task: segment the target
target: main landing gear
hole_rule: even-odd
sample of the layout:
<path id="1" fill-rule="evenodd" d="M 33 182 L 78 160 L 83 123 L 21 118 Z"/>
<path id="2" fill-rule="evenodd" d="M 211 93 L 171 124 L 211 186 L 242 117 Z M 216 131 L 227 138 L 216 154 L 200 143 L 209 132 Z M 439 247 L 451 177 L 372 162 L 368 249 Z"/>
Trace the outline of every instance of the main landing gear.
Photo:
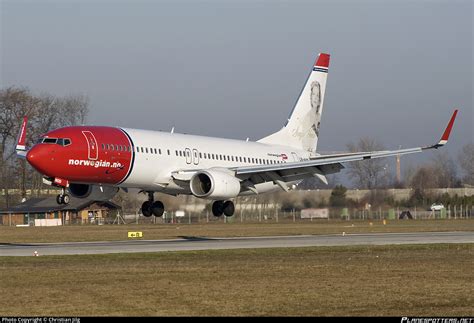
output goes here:
<path id="1" fill-rule="evenodd" d="M 153 215 L 157 217 L 161 217 L 164 213 L 164 204 L 160 201 L 154 201 L 154 197 L 153 192 L 148 192 L 148 201 L 145 201 L 142 205 L 142 213 L 145 217 L 149 217 Z"/>
<path id="2" fill-rule="evenodd" d="M 214 216 L 219 217 L 223 215 L 223 214 L 228 217 L 229 217 L 233 215 L 235 211 L 235 207 L 233 202 L 231 201 L 215 201 L 212 205 L 212 212 Z"/>
<path id="3" fill-rule="evenodd" d="M 61 194 L 60 194 L 56 196 L 56 200 L 57 204 L 69 204 L 70 200 L 70 196 L 67 194 L 66 193 L 64 188 L 61 188 Z"/>

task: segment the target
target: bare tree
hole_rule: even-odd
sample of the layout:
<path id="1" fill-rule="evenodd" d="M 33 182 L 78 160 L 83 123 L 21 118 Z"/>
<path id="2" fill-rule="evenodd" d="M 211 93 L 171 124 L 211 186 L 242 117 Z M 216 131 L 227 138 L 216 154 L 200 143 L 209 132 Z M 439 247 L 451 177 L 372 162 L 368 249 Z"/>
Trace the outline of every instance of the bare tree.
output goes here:
<path id="1" fill-rule="evenodd" d="M 388 184 L 388 173 L 385 159 L 371 159 L 366 161 L 355 162 L 348 164 L 348 172 L 349 176 L 359 188 L 364 188 L 371 189 L 381 187 Z M 374 138 L 361 138 L 358 143 L 350 143 L 346 145 L 350 152 L 361 152 L 383 150 L 386 148 Z"/>
<path id="2" fill-rule="evenodd" d="M 417 169 L 415 173 L 412 177 L 410 182 L 410 186 L 414 189 L 423 192 L 425 189 L 436 188 L 438 187 L 438 181 L 437 176 L 434 176 L 437 170 L 432 164 L 426 164 L 428 165 L 423 165 Z"/>
<path id="3" fill-rule="evenodd" d="M 26 165 L 24 160 L 19 160 L 12 161 L 11 159 L 14 155 L 13 147 L 19 128 L 22 116 L 33 114 L 36 106 L 39 100 L 31 95 L 27 89 L 21 88 L 10 87 L 0 91 L 0 158 L 0 167 L 2 187 L 4 190 L 6 207 L 9 203 L 9 195 L 8 188 L 10 188 L 14 180 L 13 176 L 18 168 L 22 169 L 21 176 L 18 177 L 20 189 L 24 192 L 26 191 L 26 175 L 25 173 Z"/>
<path id="4" fill-rule="evenodd" d="M 463 181 L 465 184 L 474 185 L 474 142 L 473 144 L 472 142 L 465 145 L 462 150 L 458 157 L 459 162 L 464 174 Z"/>
<path id="5" fill-rule="evenodd" d="M 77 96 L 57 97 L 47 94 L 35 96 L 27 88 L 11 87 L 0 90 L 0 172 L 1 188 L 5 189 L 5 202 L 8 208 L 9 202 L 8 188 L 19 187 L 24 197 L 28 188 L 41 188 L 41 176 L 32 170 L 23 159 L 11 158 L 15 155 L 14 148 L 16 139 L 23 116 L 28 116 L 29 120 L 27 135 L 27 141 L 31 146 L 40 135 L 54 128 L 64 126 L 84 123 L 88 110 L 88 98 L 81 95 Z"/>
<path id="6" fill-rule="evenodd" d="M 432 167 L 434 172 L 432 175 L 436 182 L 436 186 L 440 188 L 449 188 L 457 186 L 458 181 L 456 173 L 456 166 L 454 162 L 447 152 L 439 152 L 434 155 L 432 162 Z"/>

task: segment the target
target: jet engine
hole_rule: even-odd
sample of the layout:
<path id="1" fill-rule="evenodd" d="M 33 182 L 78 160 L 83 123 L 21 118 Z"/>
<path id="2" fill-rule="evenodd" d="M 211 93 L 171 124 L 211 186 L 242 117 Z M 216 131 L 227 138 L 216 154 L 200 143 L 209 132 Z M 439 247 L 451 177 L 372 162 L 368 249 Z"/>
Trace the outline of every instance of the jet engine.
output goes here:
<path id="1" fill-rule="evenodd" d="M 226 172 L 213 169 L 210 170 L 197 172 L 190 180 L 190 189 L 193 195 L 200 198 L 206 198 L 216 200 L 223 200 L 236 197 L 240 192 L 241 188 L 239 179 L 232 175 Z"/>
<path id="2" fill-rule="evenodd" d="M 69 185 L 68 189 L 72 196 L 79 198 L 88 198 L 92 200 L 103 201 L 109 200 L 114 197 L 117 192 L 118 192 L 119 188 L 115 187 L 107 186 L 103 186 L 83 184 L 75 184 L 73 183 Z"/>

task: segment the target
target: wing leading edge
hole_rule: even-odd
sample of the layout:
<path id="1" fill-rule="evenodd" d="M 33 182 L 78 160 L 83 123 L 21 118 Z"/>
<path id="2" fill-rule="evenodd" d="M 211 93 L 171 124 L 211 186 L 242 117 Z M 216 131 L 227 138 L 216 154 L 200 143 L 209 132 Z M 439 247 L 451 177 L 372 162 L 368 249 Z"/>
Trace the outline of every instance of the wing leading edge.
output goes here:
<path id="1" fill-rule="evenodd" d="M 277 164 L 239 167 L 233 169 L 238 177 L 243 178 L 247 175 L 253 175 L 270 172 L 284 172 L 292 171 L 293 176 L 300 174 L 306 174 L 310 173 L 322 175 L 333 173 L 343 168 L 342 163 L 394 156 L 397 155 L 403 155 L 421 152 L 430 149 L 437 149 L 445 145 L 448 141 L 458 110 L 454 110 L 450 120 L 440 140 L 436 144 L 428 146 L 403 149 L 387 151 L 379 151 L 324 155 L 315 157 L 305 161 L 291 162 L 283 164 Z"/>

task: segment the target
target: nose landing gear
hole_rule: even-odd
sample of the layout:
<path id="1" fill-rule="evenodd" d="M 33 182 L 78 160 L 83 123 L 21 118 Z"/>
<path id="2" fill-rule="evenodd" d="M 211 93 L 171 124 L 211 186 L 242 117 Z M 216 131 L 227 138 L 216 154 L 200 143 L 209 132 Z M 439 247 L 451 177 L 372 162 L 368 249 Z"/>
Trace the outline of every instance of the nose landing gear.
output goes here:
<path id="1" fill-rule="evenodd" d="M 67 194 L 66 193 L 64 188 L 61 188 L 61 192 L 60 194 L 56 196 L 56 200 L 57 204 L 69 204 L 70 200 L 70 196 Z"/>

